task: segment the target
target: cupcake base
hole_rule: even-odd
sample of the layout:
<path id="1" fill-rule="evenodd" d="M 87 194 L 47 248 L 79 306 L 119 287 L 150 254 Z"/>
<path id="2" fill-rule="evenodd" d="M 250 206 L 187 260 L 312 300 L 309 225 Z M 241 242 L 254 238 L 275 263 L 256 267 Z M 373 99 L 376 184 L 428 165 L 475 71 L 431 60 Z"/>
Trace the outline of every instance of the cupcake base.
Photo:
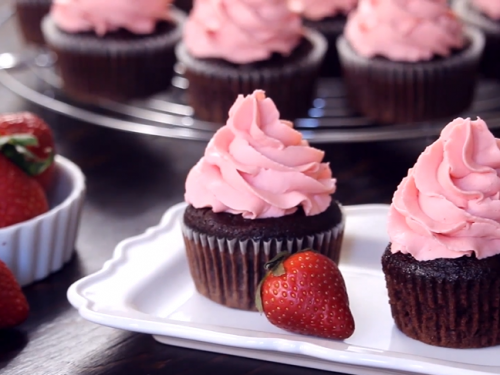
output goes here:
<path id="1" fill-rule="evenodd" d="M 328 47 L 320 70 L 320 75 L 324 77 L 339 77 L 341 73 L 340 63 L 336 45 L 336 42 L 338 38 L 342 33 L 344 29 L 347 17 L 339 15 L 340 16 L 326 18 L 318 21 L 313 21 L 304 19 L 304 25 L 321 33 L 326 39 L 328 43 Z"/>
<path id="2" fill-rule="evenodd" d="M 45 40 L 41 28 L 41 24 L 44 17 L 49 13 L 52 1 L 53 0 L 16 0 L 15 5 L 19 26 L 24 39 L 28 43 L 39 45 L 45 45 Z"/>
<path id="3" fill-rule="evenodd" d="M 430 261 L 417 261 L 411 255 L 399 253 L 392 254 L 389 245 L 382 257 L 382 263 L 387 285 L 392 315 L 399 330 L 409 337 L 431 345 L 453 348 L 479 348 L 500 345 L 500 255 L 479 260 L 474 257 L 463 257 L 455 259 L 438 259 Z"/>
<path id="4" fill-rule="evenodd" d="M 468 47 L 445 58 L 439 58 L 426 62 L 396 62 L 381 58 L 366 58 L 357 54 L 343 36 L 338 39 L 337 45 L 349 102 L 352 108 L 379 123 L 387 124 L 419 122 L 452 117 L 458 115 L 471 105 L 474 95 L 476 80 L 476 75 L 484 45 L 484 38 L 481 32 L 476 29 L 470 28 L 465 30 L 469 41 Z"/>
<path id="5" fill-rule="evenodd" d="M 468 0 L 456 0 L 453 5 L 455 11 L 466 24 L 477 28 L 482 31 L 485 37 L 485 46 L 483 55 L 480 66 L 480 71 L 485 77 L 490 78 L 500 79 L 500 21 L 496 21 L 489 18 L 472 6 Z"/>
<path id="6" fill-rule="evenodd" d="M 50 16 L 45 17 L 43 24 L 43 31 L 48 46 L 56 53 L 58 60 L 58 66 L 63 83 L 63 89 L 70 96 L 80 101 L 94 103 L 103 100 L 124 101 L 135 98 L 146 97 L 169 88 L 173 74 L 173 68 L 176 61 L 174 51 L 175 45 L 181 38 L 184 14 L 176 9 L 171 12 L 174 22 L 160 22 L 153 33 L 149 35 L 137 35 L 123 29 L 113 32 L 101 37 L 92 32 L 80 33 L 67 33 L 58 28 Z"/>
<path id="7" fill-rule="evenodd" d="M 220 213 L 213 213 L 210 208 L 196 209 L 190 206 L 185 211 L 182 230 L 191 274 L 198 292 L 213 301 L 232 308 L 255 311 L 255 294 L 259 283 L 265 274 L 264 264 L 272 259 L 283 250 L 293 253 L 306 248 L 311 248 L 329 257 L 338 263 L 344 228 L 344 216 L 339 205 L 334 201 L 326 211 L 318 215 L 307 217 L 301 209 L 294 214 L 279 218 L 248 220 L 239 215 Z"/>
<path id="8" fill-rule="evenodd" d="M 263 89 L 268 97 L 272 97 L 280 111 L 281 118 L 293 121 L 297 118 L 306 115 L 311 105 L 315 89 L 315 84 L 327 46 L 326 41 L 322 35 L 313 30 L 305 29 L 303 40 L 291 55 L 287 57 L 275 56 L 269 60 L 243 65 L 236 65 L 220 59 L 199 59 L 194 57 L 188 52 L 184 43 L 180 43 L 176 50 L 177 58 L 185 67 L 185 75 L 189 82 L 187 93 L 187 101 L 193 107 L 196 117 L 202 120 L 223 124 L 227 120 L 228 112 L 238 94 L 248 95 L 257 89 Z"/>

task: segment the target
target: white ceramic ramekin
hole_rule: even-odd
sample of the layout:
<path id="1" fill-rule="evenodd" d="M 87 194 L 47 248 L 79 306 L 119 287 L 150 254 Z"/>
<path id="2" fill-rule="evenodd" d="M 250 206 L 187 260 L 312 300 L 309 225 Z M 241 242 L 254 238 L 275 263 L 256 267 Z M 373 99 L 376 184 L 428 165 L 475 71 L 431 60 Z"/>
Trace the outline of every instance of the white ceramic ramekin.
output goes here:
<path id="1" fill-rule="evenodd" d="M 85 191 L 85 178 L 79 167 L 67 159 L 58 155 L 55 160 L 56 164 L 55 180 L 52 188 L 48 195 L 49 202 L 51 209 L 46 213 L 28 221 L 0 229 L 0 257 L 14 274 L 21 286 L 25 286 L 33 282 L 40 280 L 61 269 L 64 264 L 70 260 L 74 251 L 74 247 Z"/>

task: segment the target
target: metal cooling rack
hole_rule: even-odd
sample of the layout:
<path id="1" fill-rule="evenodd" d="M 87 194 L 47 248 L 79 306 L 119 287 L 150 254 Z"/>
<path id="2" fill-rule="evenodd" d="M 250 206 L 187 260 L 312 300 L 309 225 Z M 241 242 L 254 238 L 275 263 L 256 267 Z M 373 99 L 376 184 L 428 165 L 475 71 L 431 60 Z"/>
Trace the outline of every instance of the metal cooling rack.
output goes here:
<path id="1" fill-rule="evenodd" d="M 34 50 L 24 45 L 16 29 L 15 15 L 11 8 L 4 6 L 0 11 L 0 82 L 10 90 L 29 101 L 63 115 L 100 126 L 127 131 L 163 137 L 204 141 L 208 141 L 220 125 L 201 121 L 194 116 L 192 108 L 186 105 L 184 98 L 188 82 L 182 75 L 182 66 L 175 67 L 177 74 L 174 78 L 170 89 L 151 98 L 124 103 L 108 102 L 95 106 L 91 106 L 77 102 L 66 96 L 61 89 L 61 82 L 54 66 L 54 57 L 46 50 Z M 445 121 L 383 126 L 375 124 L 369 120 L 352 112 L 348 107 L 341 79 L 322 79 L 319 83 L 318 88 L 307 118 L 302 118 L 295 121 L 295 127 L 302 132 L 305 138 L 315 143 L 359 142 L 412 139 L 437 136 L 445 123 Z M 500 83 L 485 80 L 479 82 L 477 93 L 472 108 L 462 115 L 473 117 L 479 116 L 486 120 L 491 128 L 500 128 Z"/>

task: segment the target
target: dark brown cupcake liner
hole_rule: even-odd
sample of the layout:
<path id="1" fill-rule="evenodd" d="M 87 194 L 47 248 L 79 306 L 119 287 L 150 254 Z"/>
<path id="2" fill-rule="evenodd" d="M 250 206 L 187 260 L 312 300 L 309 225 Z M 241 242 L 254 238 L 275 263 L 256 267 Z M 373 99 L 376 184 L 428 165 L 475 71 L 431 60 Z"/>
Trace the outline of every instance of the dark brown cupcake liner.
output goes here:
<path id="1" fill-rule="evenodd" d="M 66 33 L 58 28 L 50 16 L 45 17 L 42 27 L 47 44 L 57 55 L 58 67 L 63 83 L 63 89 L 68 95 L 80 101 L 94 103 L 103 100 L 112 100 L 123 101 L 135 98 L 147 97 L 170 87 L 175 63 L 175 45 L 182 37 L 182 26 L 185 17 L 183 12 L 176 10 L 172 10 L 173 23 L 160 23 L 152 35 L 134 35 L 128 32 L 124 35 L 115 34 L 101 38 L 92 33 Z"/>
<path id="2" fill-rule="evenodd" d="M 339 77 L 341 74 L 340 62 L 337 50 L 336 42 L 338 38 L 343 32 L 346 21 L 346 16 L 337 16 L 335 17 L 331 17 L 316 21 L 304 19 L 304 25 L 321 33 L 326 39 L 328 43 L 328 47 L 320 70 L 320 75 L 324 77 Z"/>
<path id="3" fill-rule="evenodd" d="M 480 71 L 485 77 L 490 78 L 500 79 L 500 22 L 491 19 L 481 13 L 475 8 L 471 4 L 468 0 L 456 0 L 453 4 L 453 8 L 462 20 L 469 25 L 477 28 L 482 31 L 485 37 L 485 46 L 483 56 L 481 60 Z"/>
<path id="4" fill-rule="evenodd" d="M 306 115 L 311 105 L 320 68 L 327 46 L 325 38 L 319 33 L 313 30 L 305 29 L 304 36 L 301 46 L 308 50 L 303 53 L 298 51 L 293 57 L 282 59 L 279 64 L 274 61 L 264 61 L 253 64 L 237 65 L 215 59 L 197 59 L 189 54 L 184 43 L 180 43 L 176 50 L 177 58 L 185 67 L 185 75 L 189 82 L 187 93 L 187 101 L 193 107 L 196 117 L 203 120 L 223 124 L 227 119 L 229 110 L 239 94 L 247 95 L 258 89 L 264 90 L 268 97 L 272 98 L 278 108 L 283 119 L 292 120 Z"/>
<path id="5" fill-rule="evenodd" d="M 264 265 L 282 251 L 293 253 L 309 247 L 331 258 L 338 263 L 345 225 L 345 215 L 342 215 L 342 221 L 329 230 L 312 235 L 298 238 L 288 237 L 284 239 L 252 239 L 222 238 L 204 234 L 190 228 L 183 222 L 182 229 L 190 271 L 198 292 L 214 302 L 233 308 L 251 311 L 255 311 L 255 295 L 258 284 L 265 275 Z"/>
<path id="6" fill-rule="evenodd" d="M 354 51 L 344 36 L 338 38 L 337 45 L 349 102 L 352 108 L 377 122 L 386 124 L 419 122 L 451 117 L 458 115 L 471 105 L 474 95 L 478 67 L 484 45 L 484 37 L 480 31 L 474 28 L 467 28 L 466 33 L 469 43 L 466 48 L 447 57 L 424 62 L 396 62 L 381 58 L 366 58 L 359 55 Z"/>
<path id="7" fill-rule="evenodd" d="M 382 264 L 387 286 L 392 315 L 399 330 L 409 337 L 431 345 L 453 348 L 479 348 L 500 345 L 500 254 L 480 260 L 474 257 L 463 257 L 456 259 L 438 259 L 430 261 L 418 261 L 410 255 L 399 253 L 392 254 L 389 245 L 382 258 Z"/>
<path id="8" fill-rule="evenodd" d="M 44 17 L 49 13 L 52 1 L 53 0 L 15 0 L 15 5 L 19 27 L 24 40 L 28 43 L 36 45 L 44 45 L 45 43 L 44 37 L 41 28 L 41 23 Z"/>

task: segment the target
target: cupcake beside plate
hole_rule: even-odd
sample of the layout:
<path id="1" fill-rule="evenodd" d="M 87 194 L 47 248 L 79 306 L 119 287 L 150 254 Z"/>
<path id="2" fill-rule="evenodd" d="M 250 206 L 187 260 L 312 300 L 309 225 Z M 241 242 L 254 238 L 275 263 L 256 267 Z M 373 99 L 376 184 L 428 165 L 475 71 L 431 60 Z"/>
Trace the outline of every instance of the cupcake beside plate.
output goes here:
<path id="1" fill-rule="evenodd" d="M 481 348 L 500 344 L 500 213 L 500 143 L 489 130 L 485 121 L 458 118 L 444 128 L 439 139 L 424 151 L 395 192 L 389 214 L 388 227 L 390 242 L 382 258 L 382 264 L 387 284 L 392 315 L 396 325 L 405 335 L 431 345 L 453 348 Z"/>

